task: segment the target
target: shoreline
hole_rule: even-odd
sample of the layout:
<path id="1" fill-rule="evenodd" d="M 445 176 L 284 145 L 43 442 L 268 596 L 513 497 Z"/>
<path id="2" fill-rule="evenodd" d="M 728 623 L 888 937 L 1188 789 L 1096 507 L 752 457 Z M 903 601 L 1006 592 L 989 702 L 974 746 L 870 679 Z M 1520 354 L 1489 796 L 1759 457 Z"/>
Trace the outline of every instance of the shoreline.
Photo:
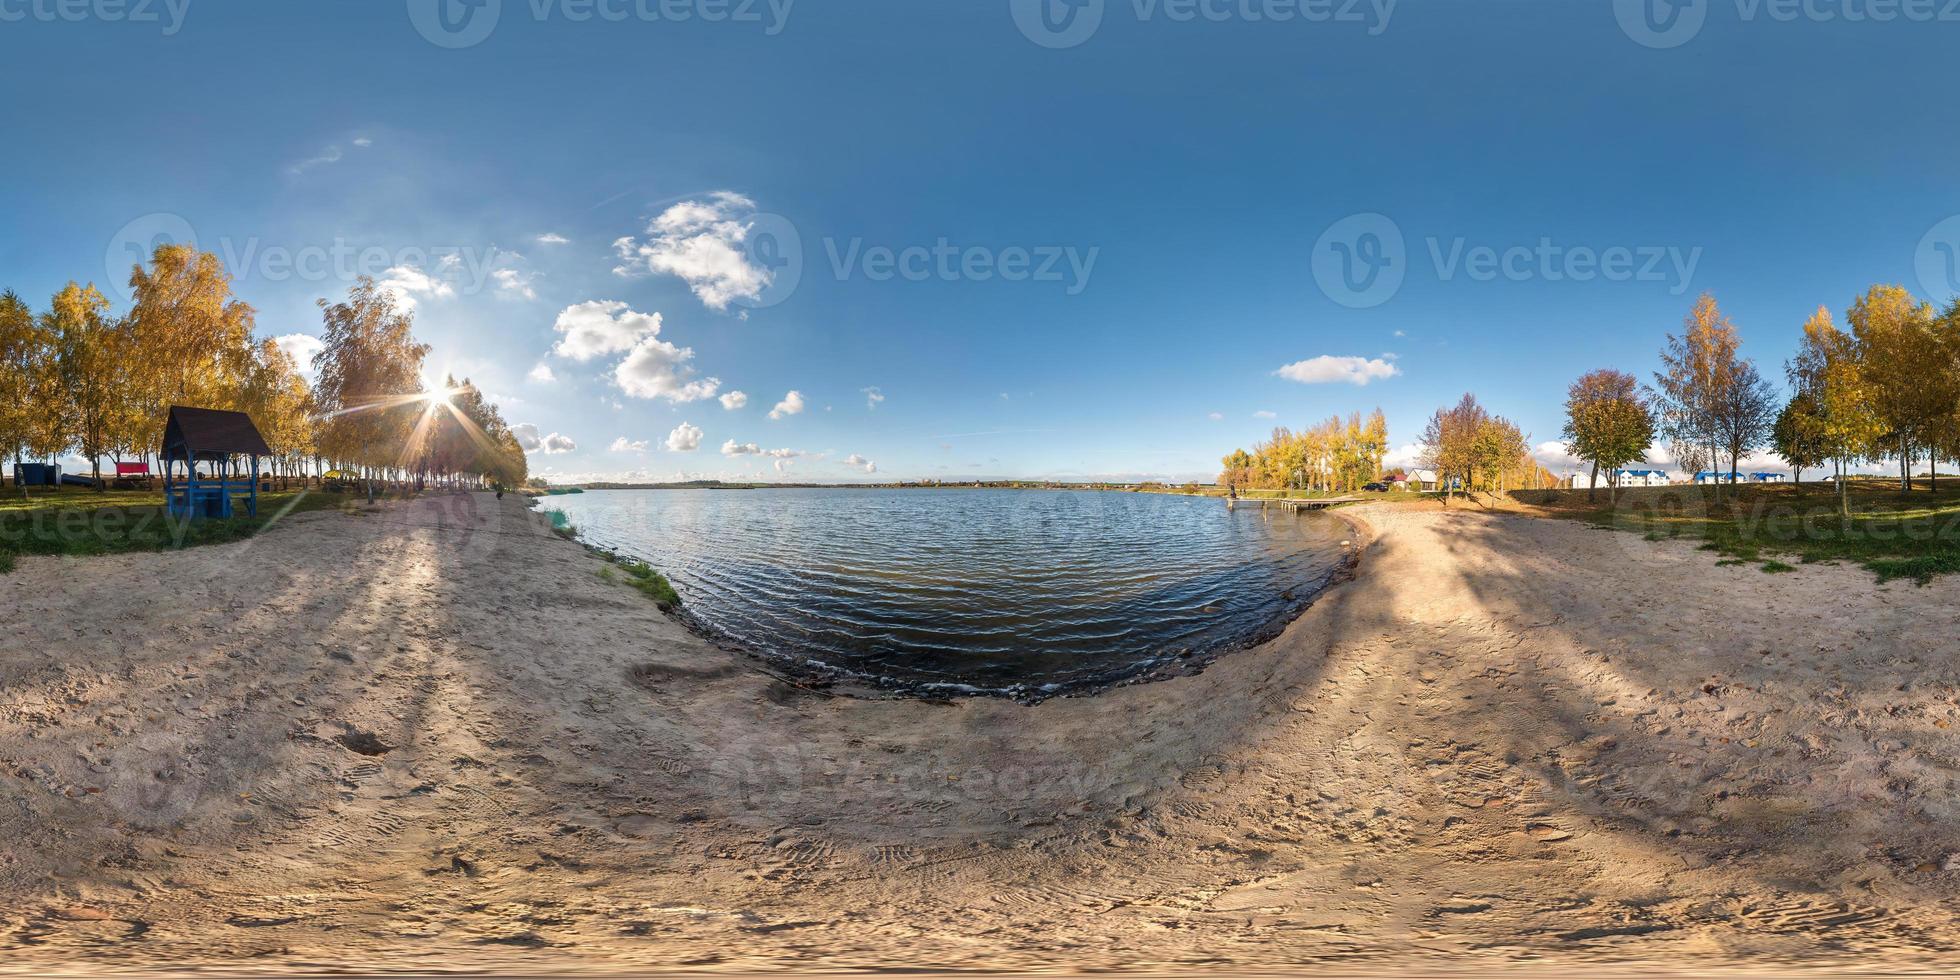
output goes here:
<path id="1" fill-rule="evenodd" d="M 1914 639 L 1960 634 L 1960 582 L 1875 587 L 1860 569 L 1811 566 L 1781 577 L 1719 566 L 1692 546 L 1519 515 L 1385 507 L 1356 512 L 1373 532 L 1350 587 L 1331 588 L 1275 639 L 1188 676 L 1040 703 L 834 698 L 780 679 L 694 636 L 518 505 L 481 496 L 396 503 L 373 515 L 307 514 L 242 544 L 98 559 L 33 559 L 0 582 L 0 601 L 19 611 L 16 640 L 0 662 L 0 933 L 9 969 L 47 973 L 153 964 L 250 970 L 588 970 L 938 970 L 1486 972 L 1651 967 L 1707 971 L 1750 963 L 1817 971 L 1853 964 L 1937 968 L 1959 940 L 1960 855 L 1960 666 Z"/>

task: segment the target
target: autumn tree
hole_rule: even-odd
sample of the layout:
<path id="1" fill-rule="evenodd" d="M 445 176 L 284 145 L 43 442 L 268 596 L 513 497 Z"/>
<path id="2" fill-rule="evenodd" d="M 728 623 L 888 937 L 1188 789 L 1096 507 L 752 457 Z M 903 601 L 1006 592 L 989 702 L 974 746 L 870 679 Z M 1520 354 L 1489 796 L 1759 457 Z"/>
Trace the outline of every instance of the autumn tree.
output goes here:
<path id="1" fill-rule="evenodd" d="M 1467 392 L 1456 406 L 1439 409 L 1428 423 L 1423 436 L 1423 462 L 1428 468 L 1434 469 L 1445 490 L 1445 505 L 1449 504 L 1458 481 L 1467 487 L 1474 478 L 1478 457 L 1478 435 L 1490 414 Z"/>
<path id="2" fill-rule="evenodd" d="M 1720 416 L 1738 374 L 1740 341 L 1734 326 L 1715 303 L 1715 297 L 1703 292 L 1682 324 L 1681 335 L 1668 334 L 1668 345 L 1660 353 L 1661 370 L 1654 372 L 1654 403 L 1662 431 L 1677 445 L 1674 454 L 1690 470 L 1715 465 L 1723 439 Z M 1721 497 L 1721 486 L 1717 485 L 1716 495 Z"/>
<path id="3" fill-rule="evenodd" d="M 1831 458 L 1824 419 L 1814 397 L 1800 389 L 1782 408 L 1773 426 L 1771 440 L 1773 448 L 1792 468 L 1796 483 L 1800 486 L 1802 470 L 1821 467 Z"/>
<path id="4" fill-rule="evenodd" d="M 1942 354 L 1935 328 L 1936 316 L 1930 304 L 1918 302 L 1901 286 L 1874 286 L 1855 300 L 1847 315 L 1858 346 L 1858 360 L 1863 378 L 1863 395 L 1884 430 L 1880 439 L 1886 451 L 1899 459 L 1903 490 L 1912 489 L 1911 463 L 1928 449 L 1949 411 L 1945 388 L 1933 366 L 1939 363 Z"/>
<path id="5" fill-rule="evenodd" d="M 274 474 L 286 484 L 314 449 L 313 430 L 314 405 L 312 391 L 300 374 L 295 360 L 273 340 L 267 339 L 254 346 L 252 365 L 236 398 L 237 407 L 252 417 L 273 453 Z"/>
<path id="6" fill-rule="evenodd" d="M 1638 382 L 1632 375 L 1609 369 L 1588 372 L 1572 384 L 1568 391 L 1564 435 L 1570 454 L 1592 464 L 1588 499 L 1595 497 L 1599 470 L 1604 467 L 1609 475 L 1609 487 L 1617 487 L 1616 474 L 1620 468 L 1644 458 L 1655 437 L 1655 421 L 1646 397 L 1640 392 Z"/>
<path id="7" fill-rule="evenodd" d="M 398 309 L 392 296 L 370 277 L 362 277 L 342 303 L 319 302 L 324 321 L 323 348 L 315 358 L 319 379 L 314 393 L 324 421 L 318 438 L 322 451 L 334 459 L 357 462 L 367 472 L 367 491 L 370 502 L 374 493 L 373 474 L 378 467 L 402 465 L 401 453 L 423 403 L 420 373 L 428 348 L 413 339 L 411 314 Z"/>
<path id="8" fill-rule="evenodd" d="M 1857 340 L 1837 327 L 1828 308 L 1821 307 L 1804 323 L 1798 351 L 1785 367 L 1791 387 L 1809 400 L 1815 431 L 1827 457 L 1835 464 L 1840 516 L 1849 516 L 1848 488 L 1845 478 L 1852 466 L 1872 453 L 1884 430 L 1866 394 L 1866 377 L 1861 365 Z"/>
<path id="9" fill-rule="evenodd" d="M 1254 467 L 1254 458 L 1242 449 L 1232 451 L 1221 460 L 1223 469 L 1217 484 L 1233 492 L 1239 487 L 1248 484 Z"/>
<path id="10" fill-rule="evenodd" d="M 41 320 L 37 318 L 28 304 L 11 290 L 0 295 L 0 459 L 10 459 L 17 463 L 24 461 L 29 445 L 35 442 L 34 432 L 43 422 L 45 410 L 37 404 L 37 395 L 42 388 L 37 378 L 47 362 L 48 345 Z"/>
<path id="11" fill-rule="evenodd" d="M 133 434 L 131 440 L 146 448 L 159 445 L 167 409 L 174 404 L 233 409 L 252 365 L 255 310 L 232 295 L 232 278 L 216 254 L 200 252 L 188 245 L 164 244 L 154 251 L 150 267 L 135 266 L 129 282 L 133 303 L 127 318 L 138 363 L 136 393 L 140 402 L 141 431 Z"/>
<path id="12" fill-rule="evenodd" d="M 58 397 L 44 401 L 40 409 L 55 416 L 63 449 L 71 449 L 90 462 L 97 490 L 105 488 L 101 478 L 101 457 L 115 447 L 116 426 L 125 416 L 124 401 L 130 397 L 129 346 L 126 326 L 109 315 L 109 302 L 93 285 L 83 286 L 71 281 L 53 298 L 51 307 L 43 316 L 43 330 L 50 342 Z"/>

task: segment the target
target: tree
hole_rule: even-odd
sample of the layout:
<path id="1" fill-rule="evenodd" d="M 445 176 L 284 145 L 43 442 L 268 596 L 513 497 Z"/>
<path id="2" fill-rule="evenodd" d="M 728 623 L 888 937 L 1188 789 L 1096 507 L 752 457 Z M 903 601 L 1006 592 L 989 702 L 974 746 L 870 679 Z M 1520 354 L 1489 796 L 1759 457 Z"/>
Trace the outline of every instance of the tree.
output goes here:
<path id="1" fill-rule="evenodd" d="M 314 360 L 320 376 L 315 393 L 324 421 L 319 440 L 322 451 L 335 459 L 354 461 L 365 469 L 368 499 L 374 499 L 374 469 L 406 463 L 402 452 L 423 399 L 420 373 L 428 348 L 413 339 L 411 314 L 398 310 L 391 295 L 368 277 L 361 277 L 342 304 L 319 300 L 324 322 L 323 347 Z"/>
<path id="2" fill-rule="evenodd" d="M 1739 475 L 1739 462 L 1742 457 L 1765 447 L 1768 443 L 1777 410 L 1775 391 L 1761 376 L 1751 360 L 1737 360 L 1730 366 L 1727 384 L 1722 388 L 1713 407 L 1713 420 L 1719 448 L 1726 450 L 1729 462 L 1730 483 L 1736 482 Z"/>
<path id="3" fill-rule="evenodd" d="M 1225 487 L 1234 494 L 1239 486 L 1248 485 L 1254 466 L 1254 461 L 1251 455 L 1241 449 L 1234 451 L 1222 459 L 1223 471 L 1219 479 L 1219 485 Z"/>
<path id="4" fill-rule="evenodd" d="M 1950 461 L 1960 461 L 1960 297 L 1956 297 L 1934 322 L 1936 360 L 1929 368 L 1929 383 L 1938 387 L 1933 399 L 1935 409 L 1934 422 L 1928 433 L 1928 448 L 1931 459 L 1932 490 L 1936 491 L 1941 456 Z"/>
<path id="5" fill-rule="evenodd" d="M 217 256 L 188 246 L 165 244 L 154 251 L 150 268 L 134 267 L 129 284 L 134 302 L 128 316 L 136 386 L 132 391 L 141 407 L 135 414 L 139 431 L 130 434 L 130 440 L 148 451 L 159 444 L 168 407 L 178 405 L 232 409 L 252 367 L 255 310 L 232 296 L 232 279 Z"/>
<path id="6" fill-rule="evenodd" d="M 273 467 L 283 483 L 289 483 L 294 471 L 314 450 L 313 427 L 313 392 L 300 375 L 295 360 L 274 341 L 267 339 L 255 346 L 252 366 L 237 399 L 239 408 L 252 416 L 274 454 Z"/>
<path id="7" fill-rule="evenodd" d="M 1866 377 L 1859 360 L 1859 347 L 1855 339 L 1837 328 L 1828 309 L 1820 307 L 1805 324 L 1798 351 L 1785 368 L 1792 387 L 1810 400 L 1816 419 L 1818 437 L 1822 440 L 1827 456 L 1835 462 L 1840 517 L 1849 517 L 1847 474 L 1854 464 L 1869 455 L 1884 431 L 1865 393 Z"/>
<path id="8" fill-rule="evenodd" d="M 1483 476 L 1483 487 L 1489 492 L 1502 493 L 1512 488 L 1511 476 L 1521 470 L 1529 457 L 1529 450 L 1519 426 L 1506 419 L 1494 416 L 1485 418 L 1478 425 L 1472 443 L 1474 472 Z"/>
<path id="9" fill-rule="evenodd" d="M 49 311 L 43 315 L 44 333 L 52 341 L 57 397 L 44 403 L 41 408 L 57 417 L 62 448 L 72 448 L 90 462 L 97 489 L 104 489 L 100 463 L 102 455 L 115 447 L 116 427 L 125 414 L 123 402 L 130 395 L 127 327 L 108 316 L 109 302 L 93 285 L 85 287 L 71 281 L 53 300 Z"/>
<path id="10" fill-rule="evenodd" d="M 1826 437 L 1826 423 L 1816 402 L 1810 394 L 1799 390 L 1781 410 L 1773 426 L 1771 441 L 1776 452 L 1792 467 L 1797 485 L 1801 486 L 1801 474 L 1804 469 L 1822 467 L 1831 457 L 1830 445 Z"/>
<path id="11" fill-rule="evenodd" d="M 17 463 L 23 461 L 29 444 L 35 442 L 34 432 L 45 413 L 37 404 L 37 394 L 43 388 L 38 379 L 47 361 L 48 346 L 42 323 L 27 304 L 14 292 L 10 290 L 0 295 L 0 459 L 11 459 Z"/>
<path id="12" fill-rule="evenodd" d="M 1731 388 L 1737 383 L 1739 337 L 1711 294 L 1703 294 L 1685 319 L 1682 335 L 1669 334 L 1661 358 L 1664 370 L 1655 374 L 1654 403 L 1662 430 L 1675 445 L 1675 454 L 1685 468 L 1693 471 L 1716 462 L 1725 436 L 1720 419 L 1732 396 Z M 1699 464 L 1689 467 L 1689 459 Z M 1718 482 L 1717 497 L 1722 493 Z"/>
<path id="13" fill-rule="evenodd" d="M 1478 436 L 1489 415 L 1472 394 L 1466 393 L 1456 406 L 1439 409 L 1425 428 L 1423 462 L 1435 471 L 1445 490 L 1445 505 L 1449 504 L 1458 481 L 1467 488 L 1471 485 L 1478 462 Z"/>
<path id="14" fill-rule="evenodd" d="M 1599 469 L 1604 468 L 1609 472 L 1609 486 L 1618 486 L 1612 475 L 1628 464 L 1643 459 L 1655 436 L 1655 423 L 1652 410 L 1632 375 L 1609 369 L 1591 371 L 1574 382 L 1568 392 L 1565 427 L 1562 434 L 1572 455 L 1592 463 L 1589 500 L 1595 497 Z"/>
<path id="15" fill-rule="evenodd" d="M 1884 430 L 1880 442 L 1900 460 L 1903 490 L 1912 489 L 1911 463 L 1932 444 L 1951 410 L 1947 387 L 1936 367 L 1942 359 L 1941 345 L 1935 327 L 1937 317 L 1931 305 L 1915 301 L 1902 286 L 1874 286 L 1856 300 L 1847 314 L 1856 341 L 1864 396 Z"/>

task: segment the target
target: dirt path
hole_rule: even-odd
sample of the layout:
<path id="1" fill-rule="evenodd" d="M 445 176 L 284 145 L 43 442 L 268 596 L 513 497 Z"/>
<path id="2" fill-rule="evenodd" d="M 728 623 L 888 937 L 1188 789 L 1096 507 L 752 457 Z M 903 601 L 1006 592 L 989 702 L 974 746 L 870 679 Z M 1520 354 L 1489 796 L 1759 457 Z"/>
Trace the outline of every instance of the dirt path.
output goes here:
<path id="1" fill-rule="evenodd" d="M 1365 973 L 1437 959 L 1457 970 L 1624 959 L 1696 968 L 1741 960 L 1815 968 L 1881 955 L 1900 963 L 1941 963 L 1960 937 L 1960 584 L 1874 586 L 1866 572 L 1822 566 L 1774 577 L 1673 544 L 1528 517 L 1373 508 L 1360 512 L 1376 533 L 1360 573 L 1265 647 L 1229 657 L 1201 676 L 1043 704 L 875 702 L 811 695 L 700 642 L 511 500 L 456 495 L 358 516 L 307 514 L 250 543 L 164 555 L 26 561 L 0 584 L 0 972 L 156 964 L 274 967 L 740 968 L 1269 969 L 1313 964 Z"/>

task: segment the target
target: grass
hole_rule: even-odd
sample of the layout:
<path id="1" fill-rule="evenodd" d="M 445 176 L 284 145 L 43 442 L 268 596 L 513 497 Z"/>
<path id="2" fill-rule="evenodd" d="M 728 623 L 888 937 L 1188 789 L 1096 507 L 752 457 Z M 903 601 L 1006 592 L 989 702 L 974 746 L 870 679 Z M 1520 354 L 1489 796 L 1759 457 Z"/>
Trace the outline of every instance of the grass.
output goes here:
<path id="1" fill-rule="evenodd" d="M 681 601 L 679 594 L 662 574 L 644 562 L 626 561 L 621 565 L 628 577 L 627 584 L 653 599 L 663 611 L 670 611 L 680 605 Z"/>
<path id="2" fill-rule="evenodd" d="M 1901 492 L 1899 481 L 1865 480 L 1850 484 L 1850 517 L 1840 520 L 1835 488 L 1828 484 L 1726 487 L 1718 500 L 1713 487 L 1685 486 L 1624 489 L 1611 505 L 1603 488 L 1596 502 L 1588 502 L 1586 491 L 1534 491 L 1513 496 L 1544 515 L 1571 518 L 1636 533 L 1654 541 L 1673 539 L 1702 541 L 1701 548 L 1726 556 L 1722 564 L 1753 563 L 1769 573 L 1791 573 L 1796 563 L 1843 562 L 1860 565 L 1875 574 L 1881 583 L 1902 578 L 1924 585 L 1939 575 L 1960 573 L 1960 487 L 1944 480 L 1937 494 L 1918 481 L 1910 494 Z"/>
<path id="3" fill-rule="evenodd" d="M 358 498 L 321 492 L 288 491 L 259 494 L 259 517 L 239 517 L 229 520 L 174 521 L 164 513 L 162 491 L 115 490 L 98 492 L 84 488 L 34 489 L 25 493 L 10 487 L 0 498 L 0 573 L 13 571 L 20 556 L 81 556 L 160 551 L 231 542 L 253 537 L 286 514 L 354 506 Z"/>
<path id="4" fill-rule="evenodd" d="M 597 575 L 604 582 L 613 583 L 618 581 L 615 565 L 626 574 L 625 584 L 653 599 L 662 611 L 671 611 L 681 604 L 681 597 L 666 577 L 645 562 L 622 558 L 606 552 L 600 553 L 614 563 L 599 568 Z M 550 522 L 553 531 L 568 540 L 576 540 L 579 533 L 564 510 L 552 508 L 543 512 Z"/>

